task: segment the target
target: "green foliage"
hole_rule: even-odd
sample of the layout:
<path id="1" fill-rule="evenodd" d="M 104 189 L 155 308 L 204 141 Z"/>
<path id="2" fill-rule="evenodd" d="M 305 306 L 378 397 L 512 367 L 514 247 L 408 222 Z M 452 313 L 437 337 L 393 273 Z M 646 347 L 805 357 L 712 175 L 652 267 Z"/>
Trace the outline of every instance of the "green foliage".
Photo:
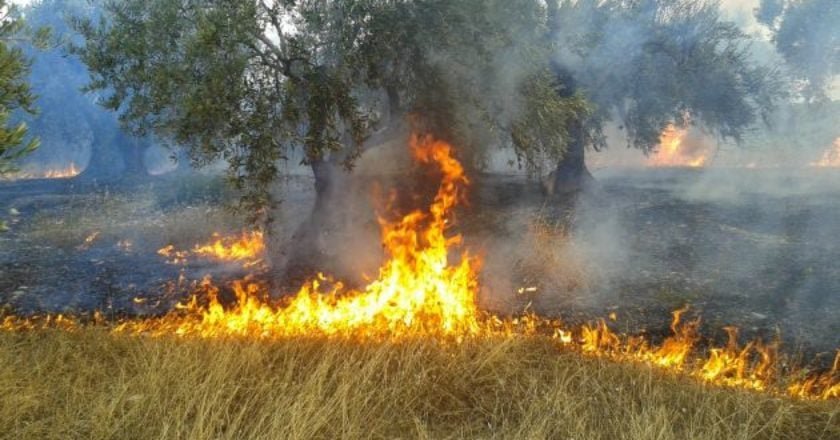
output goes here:
<path id="1" fill-rule="evenodd" d="M 840 71 L 840 3 L 835 0 L 789 0 L 783 4 L 782 0 L 763 0 L 761 7 L 758 11 L 758 17 L 775 31 L 774 41 L 778 50 L 785 59 L 796 77 L 804 81 L 802 92 L 808 100 L 825 99 L 825 88 Z"/>
<path id="2" fill-rule="evenodd" d="M 303 151 L 304 164 L 327 160 L 351 168 L 376 120 L 377 94 L 386 93 L 391 114 L 411 114 L 418 127 L 457 144 L 465 158 L 477 160 L 489 144 L 512 141 L 520 154 L 563 154 L 566 121 L 584 108 L 581 97 L 562 98 L 547 78 L 549 46 L 545 37 L 545 10 L 534 0 L 397 1 L 380 0 L 276 2 L 202 0 L 184 3 L 161 0 L 126 0 L 108 2 L 106 16 L 99 21 L 80 19 L 74 24 L 86 40 L 77 50 L 94 75 L 89 89 L 106 91 L 105 107 L 121 111 L 122 121 L 140 135 L 149 131 L 189 149 L 192 159 L 203 164 L 220 158 L 230 163 L 230 175 L 238 187 L 246 191 L 242 206 L 258 217 L 271 205 L 270 186 L 279 174 L 277 163 L 295 150 Z"/>
<path id="3" fill-rule="evenodd" d="M 596 107 L 597 112 L 593 121 L 596 128 L 606 121 L 617 118 L 625 129 L 630 146 L 647 151 L 655 147 L 663 128 L 670 123 L 682 124 L 697 123 L 725 138 L 738 139 L 762 117 L 766 117 L 784 93 L 777 71 L 757 64 L 750 58 L 750 39 L 736 25 L 721 18 L 718 3 L 701 0 L 643 0 L 630 2 L 619 0 L 561 0 L 554 17 L 558 44 L 558 63 L 572 70 L 580 88 Z"/>
<path id="4" fill-rule="evenodd" d="M 455 2 L 443 0 L 394 2 L 376 11 L 370 23 L 371 34 L 378 37 L 369 39 L 362 52 L 367 60 L 378 60 L 380 64 L 370 65 L 369 72 L 382 88 L 399 91 L 401 105 L 421 121 L 422 127 L 458 146 L 462 157 L 480 165 L 484 155 L 492 145 L 511 145 L 527 165 L 534 165 L 542 155 L 558 159 L 566 149 L 568 123 L 587 111 L 580 96 L 565 96 L 558 92 L 563 88 L 549 73 L 552 45 L 547 36 L 545 8 L 533 0 L 466 0 Z"/>
<path id="5" fill-rule="evenodd" d="M 246 193 L 242 206 L 258 217 L 266 213 L 271 201 L 269 187 L 278 174 L 277 162 L 298 146 L 303 147 L 306 162 L 317 161 L 341 152 L 345 164 L 349 167 L 356 152 L 342 148 L 345 142 L 358 147 L 367 132 L 366 115 L 357 103 L 352 86 L 357 74 L 349 68 L 346 40 L 333 38 L 336 31 L 346 32 L 342 22 L 344 11 L 341 3 L 329 4 L 336 10 L 328 9 L 324 2 L 306 2 L 296 7 L 295 2 L 205 1 L 185 2 L 130 0 L 108 2 L 106 16 L 97 22 L 81 19 L 74 24 L 87 40 L 77 50 L 93 74 L 90 90 L 100 89 L 110 93 L 103 102 L 111 110 L 121 110 L 121 120 L 137 134 L 152 132 L 177 144 L 188 146 L 191 158 L 199 164 L 225 158 L 229 163 L 230 179 Z"/>
<path id="6" fill-rule="evenodd" d="M 551 71 L 542 71 L 526 81 L 523 85 L 524 106 L 522 116 L 512 124 L 511 136 L 520 160 L 524 159 L 529 169 L 538 169 L 544 159 L 549 159 L 556 163 L 564 155 L 567 142 L 571 135 L 570 131 L 578 126 L 592 114 L 592 109 L 580 92 L 570 97 L 564 97 L 556 91 L 564 86 L 558 83 L 556 76 Z"/>
<path id="7" fill-rule="evenodd" d="M 17 10 L 6 1 L 0 0 L 0 175 L 15 171 L 14 162 L 37 148 L 39 144 L 37 139 L 27 139 L 27 125 L 22 122 L 13 125 L 10 120 L 15 111 L 20 110 L 30 113 L 34 113 L 34 104 L 35 98 L 31 92 L 27 79 L 29 68 L 29 63 L 22 51 L 15 43 L 21 40 L 21 35 L 25 28 L 23 20 L 17 16 Z M 45 39 L 48 35 L 46 31 L 42 31 L 38 33 L 38 41 Z"/>

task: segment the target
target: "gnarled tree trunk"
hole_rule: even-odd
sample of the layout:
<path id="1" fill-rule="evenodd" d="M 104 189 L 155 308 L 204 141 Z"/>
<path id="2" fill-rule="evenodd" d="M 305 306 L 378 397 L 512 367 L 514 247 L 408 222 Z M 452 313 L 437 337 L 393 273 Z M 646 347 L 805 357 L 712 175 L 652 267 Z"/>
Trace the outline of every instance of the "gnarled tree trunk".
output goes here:
<path id="1" fill-rule="evenodd" d="M 335 268 L 331 256 L 330 246 L 335 246 L 330 237 L 343 221 L 349 188 L 350 176 L 339 163 L 323 159 L 314 161 L 310 165 L 314 176 L 315 200 L 309 215 L 300 225 L 293 235 L 289 244 L 292 250 L 288 253 L 283 277 L 286 282 L 296 286 L 313 277 L 320 271 L 334 272 Z"/>

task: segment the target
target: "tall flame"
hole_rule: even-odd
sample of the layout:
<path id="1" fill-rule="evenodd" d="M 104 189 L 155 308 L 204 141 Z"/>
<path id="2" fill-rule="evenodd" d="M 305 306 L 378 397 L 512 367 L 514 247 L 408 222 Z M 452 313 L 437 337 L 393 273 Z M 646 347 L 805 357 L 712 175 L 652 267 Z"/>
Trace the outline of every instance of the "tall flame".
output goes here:
<path id="1" fill-rule="evenodd" d="M 411 153 L 419 163 L 436 166 L 442 172 L 442 181 L 428 212 L 416 210 L 395 221 L 379 220 L 387 259 L 380 269 L 379 276 L 361 290 L 346 289 L 343 284 L 322 276 L 305 284 L 297 294 L 280 305 L 273 305 L 265 297 L 264 290 L 256 283 L 236 282 L 233 288 L 238 299 L 233 307 L 227 309 L 219 299 L 217 289 L 208 282 L 204 286 L 204 293 L 209 299 L 209 305 L 201 305 L 197 296 L 182 306 L 187 316 L 168 315 L 157 321 L 124 323 L 122 328 L 130 330 L 210 336 L 223 335 L 280 335 L 315 334 L 356 336 L 418 334 L 470 334 L 479 330 L 475 297 L 479 260 L 464 251 L 454 263 L 449 260 L 449 250 L 460 244 L 461 236 L 446 236 L 446 228 L 451 211 L 462 199 L 464 189 L 469 183 L 462 166 L 453 156 L 451 146 L 426 136 L 415 135 L 411 139 Z"/>
<path id="2" fill-rule="evenodd" d="M 778 342 L 765 345 L 758 340 L 739 347 L 736 329 L 728 328 L 729 341 L 725 346 L 699 350 L 699 319 L 685 320 L 686 307 L 675 311 L 671 323 L 671 335 L 656 345 L 646 338 L 615 333 L 604 320 L 577 328 L 566 327 L 562 322 L 531 315 L 507 319 L 480 313 L 476 305 L 478 259 L 459 249 L 462 237 L 447 233 L 452 211 L 462 200 L 469 182 L 460 163 L 454 159 L 451 146 L 426 136 L 414 135 L 410 141 L 411 153 L 419 163 L 437 167 L 441 174 L 441 183 L 428 211 L 417 210 L 391 221 L 383 218 L 379 220 L 386 257 L 377 277 L 362 289 L 348 289 L 340 282 L 321 275 L 308 282 L 294 295 L 281 302 L 270 301 L 267 287 L 247 279 L 233 282 L 234 302 L 225 301 L 221 292 L 208 278 L 204 280 L 190 299 L 165 316 L 157 318 L 121 320 L 111 328 L 116 332 L 211 337 L 281 338 L 291 336 L 331 336 L 361 338 L 468 336 L 514 337 L 524 335 L 552 337 L 559 346 L 589 355 L 621 361 L 638 362 L 681 373 L 712 384 L 772 392 L 807 399 L 840 399 L 840 351 L 831 370 L 819 373 L 791 367 L 777 355 Z M 0 321 L 0 328 L 7 330 L 30 330 L 45 326 L 74 330 L 80 323 L 76 318 L 59 315 L 38 320 L 10 316 Z M 161 254 L 175 259 L 185 257 L 168 247 L 161 250 Z M 216 250 L 234 254 L 228 242 Z M 103 323 L 102 315 L 95 315 L 92 323 Z"/>

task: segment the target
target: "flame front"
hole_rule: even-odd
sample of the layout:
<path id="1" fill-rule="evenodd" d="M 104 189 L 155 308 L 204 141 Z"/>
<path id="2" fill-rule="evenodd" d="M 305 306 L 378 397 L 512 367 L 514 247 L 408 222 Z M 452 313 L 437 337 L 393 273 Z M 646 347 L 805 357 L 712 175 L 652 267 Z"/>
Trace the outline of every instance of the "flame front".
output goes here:
<path id="1" fill-rule="evenodd" d="M 195 296 L 181 307 L 185 313 L 166 316 L 156 321 L 128 322 L 121 325 L 124 330 L 200 335 L 205 336 L 231 335 L 281 336 L 311 334 L 361 336 L 419 334 L 461 335 L 475 333 L 479 330 L 475 298 L 479 260 L 464 252 L 452 263 L 449 259 L 449 250 L 461 244 L 461 236 L 447 236 L 446 231 L 451 211 L 463 198 L 463 191 L 469 183 L 462 166 L 453 156 L 452 146 L 425 136 L 414 135 L 411 140 L 411 153 L 419 163 L 436 166 L 441 171 L 442 181 L 428 212 L 416 210 L 395 221 L 380 220 L 382 239 L 387 258 L 376 279 L 360 290 L 346 289 L 343 285 L 322 275 L 304 285 L 298 293 L 280 305 L 272 305 L 267 299 L 266 291 L 255 283 L 239 282 L 233 286 L 238 301 L 230 308 L 225 308 L 219 300 L 216 288 L 208 282 L 204 284 L 203 295 Z M 236 254 L 236 247 L 226 248 L 218 243 L 198 249 L 199 253 Z M 200 305 L 199 297 L 206 295 L 209 301 L 208 305 Z"/>
<path id="2" fill-rule="evenodd" d="M 658 344 L 643 336 L 631 336 L 614 332 L 605 320 L 575 328 L 565 326 L 561 321 L 530 315 L 508 318 L 479 313 L 476 304 L 478 259 L 460 249 L 461 236 L 447 234 L 452 218 L 452 211 L 462 200 L 469 182 L 450 145 L 424 136 L 413 136 L 410 144 L 413 157 L 420 163 L 437 167 L 441 174 L 441 183 L 428 211 L 417 210 L 392 221 L 380 218 L 382 241 L 386 255 L 378 277 L 361 289 L 348 289 L 342 283 L 321 275 L 308 282 L 294 295 L 279 303 L 271 301 L 267 287 L 247 279 L 233 282 L 234 301 L 223 300 L 219 289 L 208 278 L 201 282 L 193 295 L 173 311 L 159 318 L 121 320 L 111 327 L 114 332 L 161 336 L 275 338 L 294 336 L 331 336 L 357 338 L 445 337 L 491 337 L 548 336 L 561 348 L 575 350 L 587 355 L 627 362 L 637 362 L 680 373 L 711 384 L 756 390 L 809 399 L 840 399 L 840 351 L 830 372 L 814 372 L 790 366 L 777 354 L 778 342 L 767 345 L 755 340 L 740 348 L 735 328 L 728 328 L 729 342 L 724 346 L 700 350 L 699 319 L 684 320 L 687 308 L 675 310 L 671 324 L 671 335 Z M 72 330 L 81 325 L 77 318 L 59 315 L 38 319 L 7 317 L 0 323 L 0 328 L 11 331 L 53 327 Z M 245 234 L 239 239 L 220 239 L 206 247 L 206 253 L 217 256 L 242 255 L 253 250 L 251 239 L 262 241 L 262 236 Z M 172 259 L 187 258 L 170 246 L 161 250 L 160 254 Z M 98 313 L 92 323 L 105 323 Z M 144 299 L 136 298 L 134 303 L 143 305 Z"/>
<path id="3" fill-rule="evenodd" d="M 696 168 L 705 166 L 708 159 L 708 154 L 705 149 L 691 148 L 686 148 L 686 139 L 688 135 L 688 130 L 678 127 L 673 124 L 669 124 L 663 131 L 660 137 L 660 141 L 656 152 L 648 158 L 648 165 L 655 167 L 687 167 Z"/>
<path id="4" fill-rule="evenodd" d="M 62 179 L 71 178 L 79 175 L 82 171 L 73 161 L 69 165 L 63 168 L 50 168 L 42 170 L 38 170 L 34 171 L 30 170 L 26 170 L 14 173 L 10 175 L 10 178 L 14 180 L 37 179 Z"/>

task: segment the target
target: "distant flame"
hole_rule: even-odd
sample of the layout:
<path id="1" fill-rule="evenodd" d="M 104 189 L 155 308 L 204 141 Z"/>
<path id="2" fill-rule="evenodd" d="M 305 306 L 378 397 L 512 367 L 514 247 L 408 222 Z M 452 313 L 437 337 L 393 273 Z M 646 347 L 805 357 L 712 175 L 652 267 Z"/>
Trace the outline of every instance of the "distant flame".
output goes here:
<path id="1" fill-rule="evenodd" d="M 695 168 L 705 166 L 708 160 L 708 152 L 705 148 L 691 147 L 685 142 L 689 133 L 688 129 L 680 128 L 670 123 L 663 131 L 660 137 L 660 141 L 655 153 L 650 156 L 647 162 L 649 166 L 658 167 L 690 167 Z"/>
<path id="2" fill-rule="evenodd" d="M 61 168 L 50 168 L 48 169 L 35 171 L 31 170 L 27 170 L 14 173 L 9 177 L 12 179 L 18 180 L 31 179 L 62 179 L 75 177 L 81 173 L 82 169 L 76 166 L 75 162 L 71 162 L 67 167 Z"/>
<path id="3" fill-rule="evenodd" d="M 840 167 L 840 136 L 834 142 L 831 148 L 825 152 L 819 160 L 811 163 L 810 165 L 814 167 L 828 167 L 833 168 Z"/>

